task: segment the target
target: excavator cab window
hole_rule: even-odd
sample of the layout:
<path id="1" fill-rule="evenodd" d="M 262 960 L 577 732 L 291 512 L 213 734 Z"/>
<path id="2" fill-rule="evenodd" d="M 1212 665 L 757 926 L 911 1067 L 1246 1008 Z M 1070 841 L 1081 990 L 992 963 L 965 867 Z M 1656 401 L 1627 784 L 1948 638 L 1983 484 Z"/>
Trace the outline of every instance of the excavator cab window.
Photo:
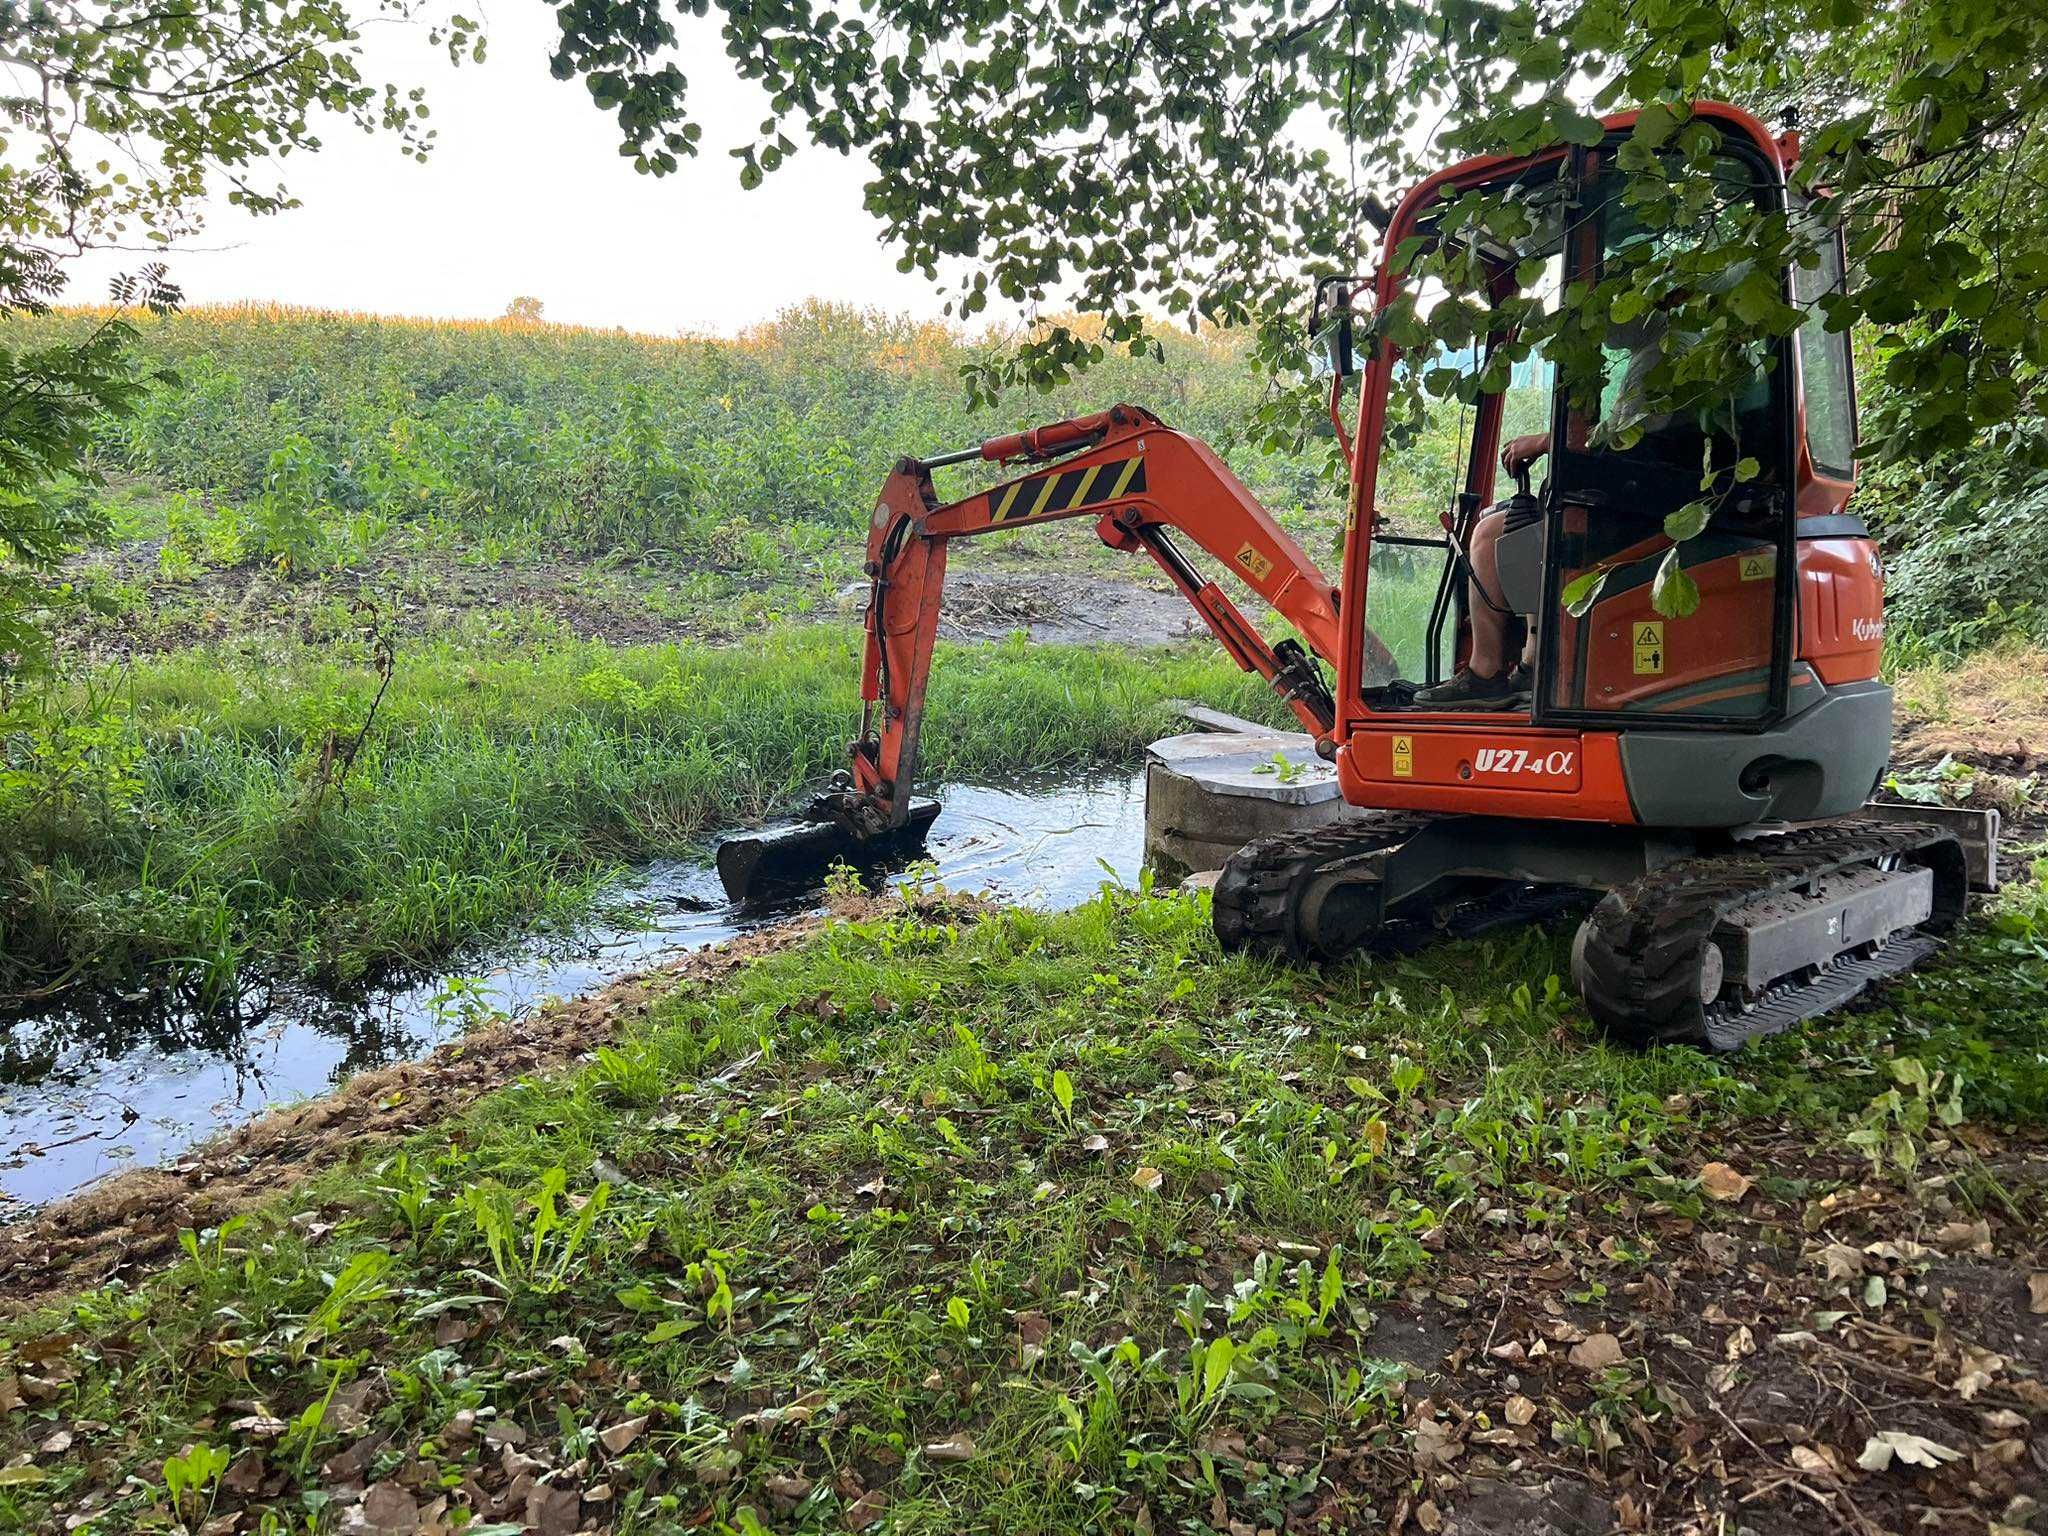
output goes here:
<path id="1" fill-rule="evenodd" d="M 1581 406 L 1559 391 L 1553 406 L 1552 474 L 1546 508 L 1546 579 L 1534 714 L 1540 723 L 1759 726 L 1783 715 L 1789 686 L 1791 545 L 1790 375 L 1783 346 L 1760 347 L 1748 383 L 1734 393 L 1690 407 L 1645 415 L 1645 382 L 1653 369 L 1687 347 L 1687 337 L 1667 313 L 1652 309 L 1612 328 L 1603 345 L 1606 379 L 1597 403 Z M 1582 184 L 1582 234 L 1567 257 L 1573 277 L 1596 281 L 1613 263 L 1631 261 L 1643 243 L 1683 242 L 1686 231 L 1648 230 L 1621 195 L 1622 177 L 1599 175 L 1597 155 L 1588 157 Z M 1705 526 L 1678 546 L 1677 564 L 1698 591 L 1698 606 L 1688 614 L 1661 613 L 1653 601 L 1656 581 L 1674 544 L 1665 521 L 1689 508 L 1705 509 Z M 1776 207 L 1783 188 L 1757 158 L 1729 152 L 1716 165 L 1725 207 Z"/>
<path id="2" fill-rule="evenodd" d="M 1821 244 L 1819 265 L 1794 269 L 1795 298 L 1808 314 L 1798 333 L 1807 449 L 1816 472 L 1844 482 L 1854 478 L 1856 436 L 1852 366 L 1848 332 L 1827 330 L 1825 313 L 1818 302 L 1824 295 L 1841 291 L 1844 279 L 1840 234 Z"/>
<path id="3" fill-rule="evenodd" d="M 1487 372 L 1499 373 L 1498 387 L 1489 384 L 1469 403 L 1441 399 L 1423 416 L 1396 429 L 1402 451 L 1384 462 L 1379 508 L 1369 552 L 1365 624 L 1384 647 L 1384 655 L 1367 654 L 1361 676 L 1369 707 L 1381 710 L 1406 709 L 1417 687 L 1446 681 L 1468 657 L 1472 599 L 1465 552 L 1473 547 L 1473 529 L 1502 489 L 1493 467 L 1502 442 L 1547 429 L 1555 370 L 1544 357 L 1502 355 L 1512 336 L 1500 332 L 1456 351 L 1438 351 L 1418 367 L 1456 372 L 1467 382 Z M 1479 252 L 1504 292 L 1516 292 L 1550 312 L 1561 299 L 1568 189 L 1554 160 L 1495 188 L 1520 202 L 1528 217 L 1512 234 L 1482 237 Z M 1509 620 L 1511 649 L 1519 652 L 1524 619 Z M 1462 245 L 1426 221 L 1421 233 Z M 1441 290 L 1426 286 L 1420 297 L 1424 306 L 1441 298 Z M 1540 568 L 1531 566 L 1531 584 L 1540 586 Z M 1531 615 L 1537 600 L 1523 598 Z"/>

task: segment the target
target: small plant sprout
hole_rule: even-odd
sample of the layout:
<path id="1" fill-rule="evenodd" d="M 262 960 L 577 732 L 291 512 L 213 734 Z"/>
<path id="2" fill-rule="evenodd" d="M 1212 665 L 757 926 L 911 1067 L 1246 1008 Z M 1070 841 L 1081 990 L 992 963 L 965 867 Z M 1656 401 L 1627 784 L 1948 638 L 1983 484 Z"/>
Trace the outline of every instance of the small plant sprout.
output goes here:
<path id="1" fill-rule="evenodd" d="M 361 1311 L 392 1293 L 383 1278 L 394 1262 L 391 1254 L 376 1249 L 355 1254 L 332 1279 L 326 1296 L 289 1338 L 290 1351 L 294 1359 L 305 1360 L 316 1345 L 344 1330 Z"/>
<path id="2" fill-rule="evenodd" d="M 964 1298 L 956 1295 L 950 1298 L 946 1305 L 946 1316 L 949 1325 L 964 1335 L 968 1331 L 972 1316 L 970 1303 Z"/>
<path id="3" fill-rule="evenodd" d="M 1191 1342 L 1198 1340 L 1203 1332 L 1209 1301 L 1206 1291 L 1198 1283 L 1190 1283 L 1175 1313 L 1175 1322 L 1186 1334 Z"/>
<path id="4" fill-rule="evenodd" d="M 544 1171 L 540 1183 L 521 1201 L 496 1182 L 473 1185 L 463 1191 L 463 1201 L 489 1253 L 496 1283 L 507 1292 L 523 1289 L 549 1295 L 564 1289 L 595 1223 L 608 1205 L 612 1186 L 600 1182 L 589 1196 L 566 1200 L 566 1171 L 557 1164 Z"/>
<path id="5" fill-rule="evenodd" d="M 190 1516 L 196 1521 L 204 1521 L 211 1513 L 213 1490 L 231 1462 L 229 1451 L 203 1442 L 197 1442 L 163 1461 L 162 1478 L 173 1511 L 182 1517 Z"/>
<path id="6" fill-rule="evenodd" d="M 186 1227 L 178 1232 L 178 1242 L 181 1249 L 203 1275 L 212 1276 L 224 1273 L 229 1255 L 228 1240 L 249 1225 L 247 1216 L 237 1215 L 227 1219 L 218 1227 L 200 1232 Z"/>
<path id="7" fill-rule="evenodd" d="M 1049 1090 L 1063 1128 L 1070 1131 L 1073 1127 L 1073 1108 L 1075 1097 L 1074 1085 L 1068 1073 L 1056 1068 L 1051 1075 Z"/>
<path id="8" fill-rule="evenodd" d="M 1275 752 L 1270 760 L 1257 766 L 1253 771 L 1257 774 L 1274 776 L 1283 785 L 1292 784 L 1304 776 L 1308 770 L 1302 765 L 1296 763 L 1281 752 Z"/>
<path id="9" fill-rule="evenodd" d="M 440 987 L 429 1001 L 430 1012 L 438 1025 L 447 1029 L 473 1030 L 494 1014 L 490 984 L 486 978 L 456 975 L 444 977 Z"/>
<path id="10" fill-rule="evenodd" d="M 1918 1168 L 1925 1138 L 1931 1125 L 1956 1126 L 1963 1120 L 1961 1075 L 1938 1070 L 1932 1074 L 1918 1057 L 1896 1057 L 1887 1063 L 1896 1085 L 1874 1098 L 1845 1139 L 1869 1160 L 1875 1173 L 1893 1172 L 1909 1180 Z"/>
<path id="11" fill-rule="evenodd" d="M 823 883 L 823 894 L 828 907 L 838 908 L 852 905 L 866 896 L 866 887 L 858 869 L 843 861 L 835 861 L 826 871 Z"/>
<path id="12" fill-rule="evenodd" d="M 1427 1076 L 1425 1069 L 1405 1055 L 1395 1053 L 1390 1062 L 1389 1081 L 1396 1097 L 1403 1100 L 1413 1098 L 1423 1086 Z"/>

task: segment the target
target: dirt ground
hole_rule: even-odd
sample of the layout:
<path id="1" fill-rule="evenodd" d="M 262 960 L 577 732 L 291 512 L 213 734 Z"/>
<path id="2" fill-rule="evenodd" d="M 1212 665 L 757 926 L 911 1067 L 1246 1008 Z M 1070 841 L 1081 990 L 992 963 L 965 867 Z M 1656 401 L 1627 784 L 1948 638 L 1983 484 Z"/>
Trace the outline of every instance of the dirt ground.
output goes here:
<path id="1" fill-rule="evenodd" d="M 358 567 L 293 575 L 261 564 L 197 568 L 187 579 L 167 580 L 158 572 L 159 541 L 143 540 L 73 561 L 66 576 L 111 587 L 121 595 L 113 612 L 70 614 L 59 638 L 69 658 L 94 666 L 272 635 L 316 643 L 359 635 L 368 622 L 400 641 L 454 632 L 514 638 L 560 634 L 621 645 L 735 640 L 770 623 L 819 621 L 860 622 L 868 588 L 857 576 L 858 550 L 849 545 L 842 560 L 780 571 L 651 560 L 616 565 L 567 557 L 507 563 L 471 563 L 446 554 L 397 551 Z M 957 642 L 1001 641 L 1020 630 L 1040 644 L 1170 644 L 1205 633 L 1199 618 L 1148 564 L 1109 552 L 1086 529 L 1056 528 L 1034 543 L 955 549 L 949 565 L 942 635 Z"/>
<path id="2" fill-rule="evenodd" d="M 2048 1488 L 2048 1287 L 2038 1231 L 2020 1210 L 1975 1209 L 1937 1177 L 1924 1207 L 1786 1133 L 1780 1143 L 1730 1147 L 1713 1181 L 1712 1222 L 1626 1197 L 1599 1222 L 1442 1254 L 1431 1283 L 1380 1315 L 1371 1344 L 1414 1368 L 1405 1396 L 1418 1478 L 1388 1526 L 1440 1536 L 1604 1536 L 1610 1532 L 1725 1532 L 1731 1503 L 1751 1536 L 1986 1532 L 2024 1536 Z M 2013 1189 L 2048 1177 L 2048 1150 L 1969 1131 Z M 1895 1299 L 1880 1321 L 1857 1303 L 1874 1290 Z M 1605 1274 L 1604 1296 L 1580 1282 L 1588 1266 Z M 1361 1450 L 1360 1480 L 1378 1470 Z"/>
<path id="3" fill-rule="evenodd" d="M 949 576 L 939 634 L 955 641 L 1000 641 L 1021 630 L 1035 643 L 1066 645 L 1115 644 L 1159 645 L 1174 643 L 1207 633 L 1193 609 L 1175 592 L 1154 590 L 1108 577 L 1062 575 L 1055 580 L 1010 571 L 965 571 Z"/>
<path id="4" fill-rule="evenodd" d="M 2001 813 L 2001 879 L 2015 879 L 2048 845 L 2048 648 L 2009 644 L 1974 656 L 1961 668 L 1927 668 L 1906 672 L 1895 680 L 1894 775 L 1916 793 L 1937 793 L 1948 802 Z"/>
<path id="5" fill-rule="evenodd" d="M 1948 755 L 2008 775 L 2036 774 L 2048 769 L 2048 648 L 2012 645 L 1977 654 L 1963 668 L 1928 668 L 1908 672 L 1897 678 L 1895 763 L 1929 765 Z"/>

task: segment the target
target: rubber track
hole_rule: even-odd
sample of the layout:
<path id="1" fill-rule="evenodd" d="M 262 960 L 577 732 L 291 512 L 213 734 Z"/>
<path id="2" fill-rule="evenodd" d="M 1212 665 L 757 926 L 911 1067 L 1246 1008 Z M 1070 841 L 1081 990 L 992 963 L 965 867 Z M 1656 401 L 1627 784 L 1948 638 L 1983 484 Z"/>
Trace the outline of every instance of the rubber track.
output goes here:
<path id="1" fill-rule="evenodd" d="M 1703 948 L 1726 913 L 1751 899 L 1791 889 L 1817 876 L 1891 856 L 1934 853 L 1937 881 L 1935 913 L 1919 932 L 1942 933 L 1962 914 L 1961 846 L 1946 832 L 1930 825 L 1851 820 L 1756 840 L 1726 854 L 1680 860 L 1607 894 L 1588 919 L 1580 981 L 1590 1013 L 1614 1035 L 1636 1045 L 1684 1044 L 1721 1052 L 1837 1005 L 1869 982 L 1907 967 L 1929 951 L 1926 945 L 1887 945 L 1873 961 L 1841 956 L 1809 980 L 1775 984 L 1749 1012 L 1726 1001 L 1705 1007 L 1698 996 Z"/>
<path id="2" fill-rule="evenodd" d="M 1227 860 L 1213 892 L 1212 923 L 1224 952 L 1249 952 L 1297 962 L 1340 958 L 1321 954 L 1304 942 L 1295 918 L 1296 892 L 1309 877 L 1337 862 L 1398 847 L 1435 818 L 1423 814 L 1385 813 L 1254 839 Z"/>
<path id="3" fill-rule="evenodd" d="M 1247 845 L 1227 862 L 1213 894 L 1212 923 L 1225 952 L 1248 951 L 1299 964 L 1343 959 L 1305 941 L 1295 914 L 1299 890 L 1310 878 L 1332 866 L 1397 848 L 1440 816 L 1418 813 L 1382 813 L 1304 831 L 1273 834 Z M 1445 940 L 1474 936 L 1499 927 L 1548 922 L 1583 911 L 1593 898 L 1589 892 L 1566 886 L 1503 886 L 1480 899 L 1453 906 L 1418 903 L 1390 914 L 1356 950 L 1380 954 L 1408 953 Z"/>

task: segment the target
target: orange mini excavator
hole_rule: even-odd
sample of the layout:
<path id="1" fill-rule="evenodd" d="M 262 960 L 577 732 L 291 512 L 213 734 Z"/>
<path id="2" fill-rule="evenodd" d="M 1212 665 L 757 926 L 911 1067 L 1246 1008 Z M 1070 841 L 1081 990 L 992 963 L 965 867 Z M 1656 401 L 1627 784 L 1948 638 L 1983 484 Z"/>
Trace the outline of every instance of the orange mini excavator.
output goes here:
<path id="1" fill-rule="evenodd" d="M 1473 531 L 1494 497 L 1505 396 L 1482 394 L 1443 538 L 1399 534 L 1374 512 L 1389 398 L 1401 354 L 1383 343 L 1364 365 L 1353 432 L 1341 412 L 1355 298 L 1386 309 L 1409 281 L 1391 256 L 1409 240 L 1473 240 L 1503 292 L 1591 279 L 1645 234 L 1604 167 L 1635 115 L 1606 118 L 1606 143 L 1470 161 L 1430 177 L 1383 219 L 1383 262 L 1370 280 L 1326 280 L 1310 320 L 1332 362 L 1331 415 L 1350 462 L 1350 510 L 1341 581 L 1330 582 L 1207 445 L 1128 405 L 895 466 L 870 522 L 863 721 L 847 778 L 793 827 L 726 840 L 719 869 L 736 898 L 824 861 L 916 846 L 939 808 L 912 798 L 949 541 L 1087 516 L 1108 546 L 1156 561 L 1234 659 L 1285 698 L 1360 815 L 1251 842 L 1230 858 L 1213 891 L 1214 928 L 1224 948 L 1316 961 L 1478 914 L 1533 911 L 1548 893 L 1592 893 L 1571 966 L 1593 1016 L 1622 1039 L 1727 1048 L 1825 1010 L 1930 954 L 1965 909 L 1964 847 L 1941 825 L 1858 815 L 1889 760 L 1891 693 L 1879 676 L 1884 587 L 1878 550 L 1847 504 L 1853 487 L 1855 432 L 1848 338 L 1812 324 L 1779 342 L 1721 430 L 1739 436 L 1740 455 L 1722 455 L 1712 430 L 1647 434 L 1629 450 L 1595 446 L 1630 358 L 1626 340 L 1614 343 L 1603 403 L 1590 408 L 1548 388 L 1548 483 L 1517 496 L 1482 581 L 1468 581 Z M 1796 212 L 1786 175 L 1798 148 L 1742 110 L 1709 102 L 1693 115 L 1714 130 L 1728 195 Z M 1529 638 L 1527 684 L 1481 705 L 1425 703 L 1471 653 L 1475 591 Z M 1699 498 L 1703 462 L 1726 466 L 1709 523 L 1678 556 L 1700 593 L 1695 613 L 1668 619 L 1651 606 L 1652 576 L 1670 547 L 1665 517 Z M 1474 188 L 1528 196 L 1537 234 L 1502 244 L 1436 227 L 1449 201 Z M 1247 586 L 1301 636 L 1269 643 L 1190 557 L 1183 538 Z M 971 460 L 1030 467 L 1018 477 L 950 503 L 934 493 L 933 471 Z M 1839 246 L 1819 271 L 1786 271 L 1787 298 L 1808 304 L 1843 279 Z M 1433 565 L 1422 602 L 1376 574 Z M 1583 576 L 1606 573 L 1589 605 Z"/>

